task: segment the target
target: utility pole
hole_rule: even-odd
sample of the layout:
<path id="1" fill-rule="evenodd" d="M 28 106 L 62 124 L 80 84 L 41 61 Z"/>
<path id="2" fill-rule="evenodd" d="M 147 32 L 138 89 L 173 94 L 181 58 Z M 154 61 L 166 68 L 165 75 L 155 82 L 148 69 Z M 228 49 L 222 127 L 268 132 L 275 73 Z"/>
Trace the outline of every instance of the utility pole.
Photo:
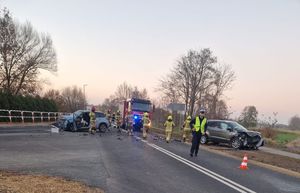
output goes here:
<path id="1" fill-rule="evenodd" d="M 88 84 L 83 84 L 83 88 L 84 98 L 84 110 L 86 110 L 86 101 L 85 88 L 87 85 Z"/>

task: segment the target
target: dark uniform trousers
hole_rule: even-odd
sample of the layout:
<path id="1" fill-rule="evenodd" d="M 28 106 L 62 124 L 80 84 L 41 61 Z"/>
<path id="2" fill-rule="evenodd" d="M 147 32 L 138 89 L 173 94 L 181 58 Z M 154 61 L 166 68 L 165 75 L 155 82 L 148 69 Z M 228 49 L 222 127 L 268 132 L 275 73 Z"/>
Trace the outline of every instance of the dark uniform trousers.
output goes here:
<path id="1" fill-rule="evenodd" d="M 190 152 L 193 156 L 194 152 L 196 156 L 198 153 L 200 142 L 201 137 L 202 135 L 200 130 L 197 132 L 193 131 L 192 146 Z"/>

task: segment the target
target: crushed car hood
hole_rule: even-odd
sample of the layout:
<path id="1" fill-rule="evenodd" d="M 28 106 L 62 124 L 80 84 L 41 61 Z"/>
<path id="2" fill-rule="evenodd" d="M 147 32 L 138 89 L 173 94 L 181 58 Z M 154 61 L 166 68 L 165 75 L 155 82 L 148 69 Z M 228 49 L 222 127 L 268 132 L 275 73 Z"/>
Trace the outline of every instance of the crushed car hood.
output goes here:
<path id="1" fill-rule="evenodd" d="M 254 131 L 247 131 L 246 133 L 251 137 L 257 136 L 258 135 L 262 135 L 258 132 Z"/>
<path id="2" fill-rule="evenodd" d="M 72 120 L 73 118 L 73 114 L 69 115 L 66 115 L 62 116 L 62 119 L 67 120 Z"/>

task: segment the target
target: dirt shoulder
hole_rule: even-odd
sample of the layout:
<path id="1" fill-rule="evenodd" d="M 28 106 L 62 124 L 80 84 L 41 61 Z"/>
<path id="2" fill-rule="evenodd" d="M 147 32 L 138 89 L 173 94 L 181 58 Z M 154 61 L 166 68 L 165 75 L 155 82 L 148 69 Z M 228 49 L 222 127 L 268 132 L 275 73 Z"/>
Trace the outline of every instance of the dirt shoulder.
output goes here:
<path id="1" fill-rule="evenodd" d="M 227 146 L 217 145 L 203 145 L 202 148 L 215 153 L 221 154 L 225 156 L 232 157 L 236 159 L 238 159 L 242 161 L 244 154 L 247 154 L 249 162 L 250 163 L 271 169 L 283 173 L 290 175 L 292 175 L 300 178 L 300 160 L 279 155 L 268 153 L 258 150 L 257 151 L 253 150 L 235 150 Z M 164 131 L 160 129 L 154 128 L 150 130 L 154 134 L 164 134 Z M 177 133 L 175 133 L 171 136 L 175 139 L 180 140 L 181 138 L 181 134 Z"/>
<path id="2" fill-rule="evenodd" d="M 78 182 L 70 181 L 57 177 L 53 177 L 38 175 L 34 175 L 20 174 L 9 172 L 0 171 L 0 193 L 41 193 L 39 192 L 47 193 L 103 193 L 103 191 L 97 188 L 92 188 Z"/>

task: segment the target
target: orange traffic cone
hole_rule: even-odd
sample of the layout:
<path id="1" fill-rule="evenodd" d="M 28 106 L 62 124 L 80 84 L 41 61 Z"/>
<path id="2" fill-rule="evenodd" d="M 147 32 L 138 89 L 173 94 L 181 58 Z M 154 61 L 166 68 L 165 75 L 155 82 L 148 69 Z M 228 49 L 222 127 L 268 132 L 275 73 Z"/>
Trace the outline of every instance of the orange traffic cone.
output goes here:
<path id="1" fill-rule="evenodd" d="M 247 159 L 247 154 L 245 154 L 242 162 L 240 166 L 240 169 L 245 170 L 249 169 L 248 168 L 247 165 L 248 157 Z"/>

